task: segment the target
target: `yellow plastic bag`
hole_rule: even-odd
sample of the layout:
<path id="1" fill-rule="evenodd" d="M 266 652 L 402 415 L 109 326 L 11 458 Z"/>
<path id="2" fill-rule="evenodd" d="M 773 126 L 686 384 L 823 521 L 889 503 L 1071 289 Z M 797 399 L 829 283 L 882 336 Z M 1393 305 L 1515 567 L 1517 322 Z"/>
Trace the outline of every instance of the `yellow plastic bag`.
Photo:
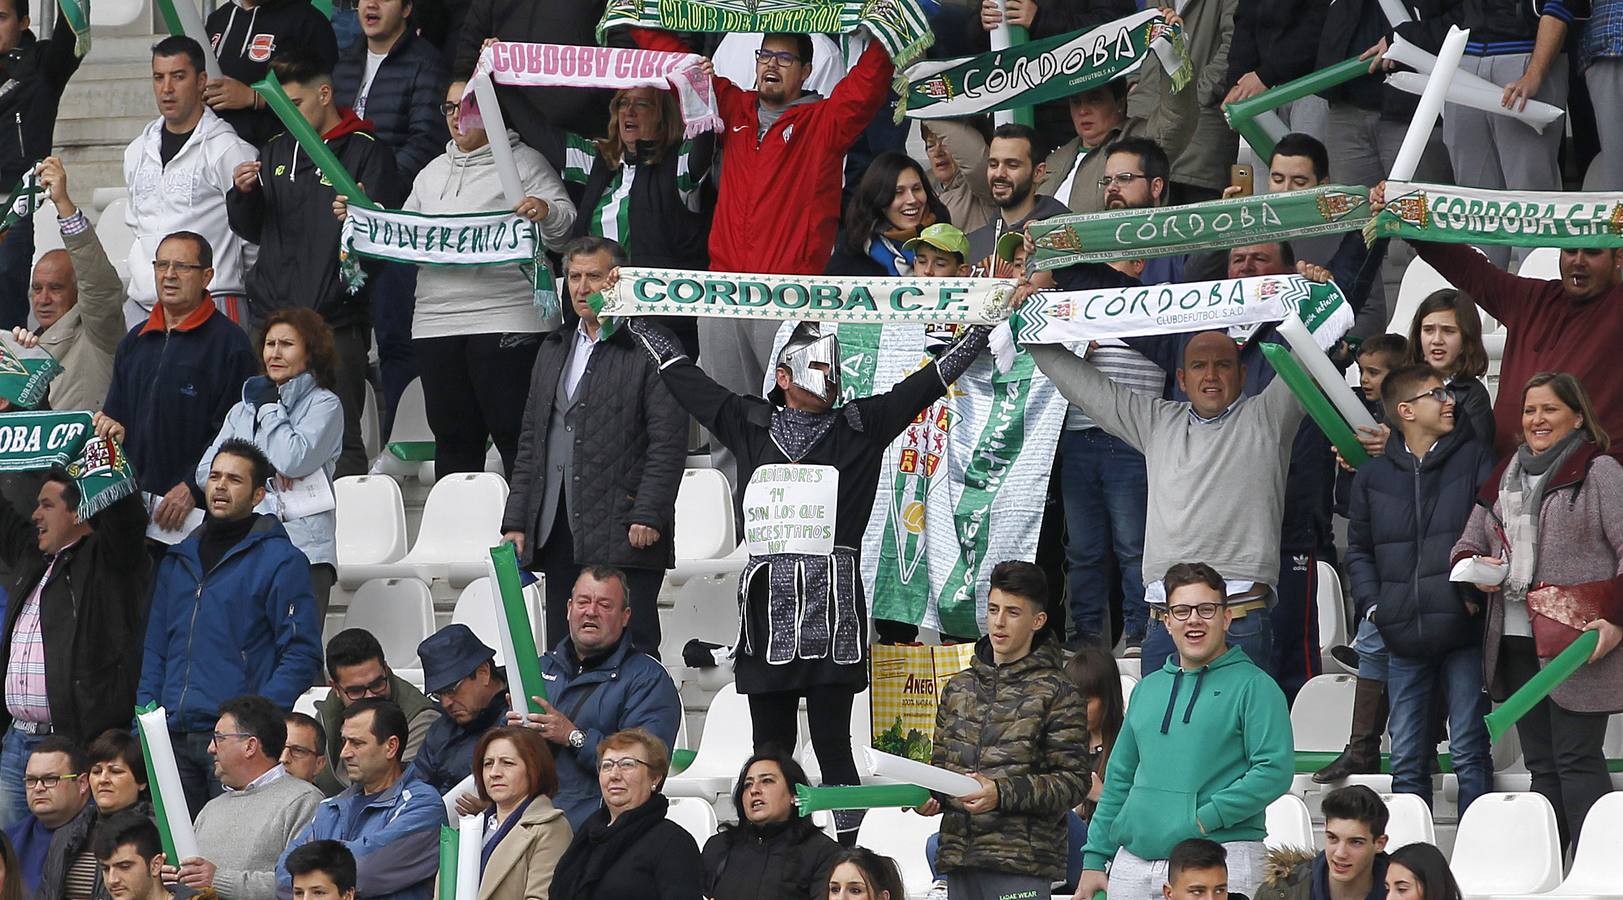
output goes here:
<path id="1" fill-rule="evenodd" d="M 872 645 L 870 659 L 870 699 L 872 726 L 872 746 L 876 749 L 928 763 L 940 694 L 949 678 L 969 665 L 973 656 L 974 644 L 964 643 L 946 646 L 906 645 Z"/>

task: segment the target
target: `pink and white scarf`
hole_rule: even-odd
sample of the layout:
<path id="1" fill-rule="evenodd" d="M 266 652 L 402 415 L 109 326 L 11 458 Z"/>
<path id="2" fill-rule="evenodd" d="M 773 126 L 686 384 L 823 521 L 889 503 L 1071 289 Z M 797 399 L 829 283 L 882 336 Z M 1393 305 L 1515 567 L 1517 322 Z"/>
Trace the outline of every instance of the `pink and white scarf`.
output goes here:
<path id="1" fill-rule="evenodd" d="M 648 88 L 676 90 L 680 102 L 685 138 L 692 138 L 703 132 L 719 130 L 723 125 L 710 79 L 700 67 L 705 58 L 697 54 L 635 49 L 495 41 L 483 48 L 473 77 L 486 73 L 495 84 L 522 87 L 574 87 L 620 89 Z M 462 120 L 472 127 L 483 127 L 471 86 L 462 97 Z"/>

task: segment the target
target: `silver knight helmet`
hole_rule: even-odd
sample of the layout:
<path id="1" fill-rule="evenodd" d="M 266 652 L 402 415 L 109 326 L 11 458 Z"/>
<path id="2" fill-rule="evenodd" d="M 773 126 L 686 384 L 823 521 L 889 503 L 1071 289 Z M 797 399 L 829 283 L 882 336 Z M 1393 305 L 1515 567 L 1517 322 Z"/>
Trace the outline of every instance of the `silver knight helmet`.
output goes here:
<path id="1" fill-rule="evenodd" d="M 832 404 L 838 400 L 840 388 L 839 381 L 841 355 L 837 336 L 831 333 L 824 336 L 817 322 L 802 322 L 794 330 L 779 356 L 778 365 L 788 369 L 792 383 Z"/>

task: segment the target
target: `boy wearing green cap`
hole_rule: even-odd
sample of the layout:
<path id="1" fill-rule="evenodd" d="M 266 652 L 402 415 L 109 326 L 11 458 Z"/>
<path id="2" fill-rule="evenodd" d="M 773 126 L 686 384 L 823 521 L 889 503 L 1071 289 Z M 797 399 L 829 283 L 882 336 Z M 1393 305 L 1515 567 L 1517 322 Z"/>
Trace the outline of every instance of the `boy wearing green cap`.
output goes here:
<path id="1" fill-rule="evenodd" d="M 904 249 L 914 253 L 912 274 L 916 277 L 968 277 L 970 268 L 967 263 L 968 243 L 962 231 L 951 224 L 939 223 L 925 227 L 917 237 L 910 239 L 903 244 Z"/>

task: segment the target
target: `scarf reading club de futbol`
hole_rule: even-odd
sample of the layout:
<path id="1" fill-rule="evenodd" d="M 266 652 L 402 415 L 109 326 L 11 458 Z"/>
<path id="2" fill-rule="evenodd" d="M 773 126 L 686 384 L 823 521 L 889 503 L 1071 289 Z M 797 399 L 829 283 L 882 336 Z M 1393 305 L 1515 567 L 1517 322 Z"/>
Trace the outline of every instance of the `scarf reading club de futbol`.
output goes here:
<path id="1" fill-rule="evenodd" d="M 1321 186 L 1303 190 L 1233 198 L 1176 206 L 1063 215 L 1033 223 L 1028 227 L 1036 248 L 1033 265 L 1038 272 L 1088 262 L 1105 262 L 1173 255 L 1259 243 L 1273 243 L 1307 236 L 1359 230 L 1370 221 L 1367 187 Z"/>
<path id="2" fill-rule="evenodd" d="M 1387 182 L 1385 206 L 1366 231 L 1367 235 L 1446 243 L 1462 243 L 1575 249 L 1623 247 L 1623 193 L 1583 192 L 1579 193 L 1499 191 L 1419 183 Z"/>
<path id="3" fill-rule="evenodd" d="M 1190 80 L 1190 65 L 1181 28 L 1166 23 L 1158 10 L 1150 9 L 1094 28 L 1031 42 L 970 57 L 917 63 L 906 70 L 907 87 L 896 107 L 897 122 L 904 116 L 926 119 L 963 116 L 1037 104 L 1094 89 L 1137 70 L 1152 49 L 1171 78 L 1174 90 L 1179 90 Z"/>
<path id="4" fill-rule="evenodd" d="M 994 324 L 1007 318 L 1015 281 L 1007 279 L 936 278 L 893 278 L 762 275 L 662 269 L 622 268 L 617 282 L 590 301 L 599 316 L 674 315 L 792 321 L 810 320 L 856 323 L 927 323 Z"/>
<path id="5" fill-rule="evenodd" d="M 96 435 L 89 411 L 66 412 L 20 412 L 0 414 L 0 472 L 21 472 L 63 467 L 79 487 L 81 498 L 76 511 L 82 520 L 91 517 L 116 501 L 133 493 L 136 488 L 133 474 L 122 450 L 116 442 L 104 440 Z"/>
<path id="6" fill-rule="evenodd" d="M 620 89 L 650 88 L 675 90 L 680 101 L 685 139 L 723 127 L 709 77 L 700 69 L 705 58 L 697 54 L 648 50 L 497 41 L 483 48 L 474 74 L 488 74 L 495 84 L 520 87 L 566 87 Z M 464 94 L 462 119 L 474 127 L 484 127 L 470 89 Z"/>
<path id="7" fill-rule="evenodd" d="M 919 56 L 933 41 L 933 32 L 917 0 L 610 0 L 596 30 L 600 45 L 607 30 L 624 26 L 642 26 L 678 32 L 846 34 L 864 25 L 889 54 L 898 70 Z M 898 72 L 897 91 L 906 82 Z"/>
<path id="8" fill-rule="evenodd" d="M 559 300 L 536 224 L 508 211 L 477 213 L 430 215 L 394 210 L 371 209 L 350 205 L 341 233 L 340 272 L 352 294 L 366 281 L 358 257 L 416 265 L 469 267 L 518 264 L 532 285 L 534 303 L 545 319 L 559 313 Z"/>

